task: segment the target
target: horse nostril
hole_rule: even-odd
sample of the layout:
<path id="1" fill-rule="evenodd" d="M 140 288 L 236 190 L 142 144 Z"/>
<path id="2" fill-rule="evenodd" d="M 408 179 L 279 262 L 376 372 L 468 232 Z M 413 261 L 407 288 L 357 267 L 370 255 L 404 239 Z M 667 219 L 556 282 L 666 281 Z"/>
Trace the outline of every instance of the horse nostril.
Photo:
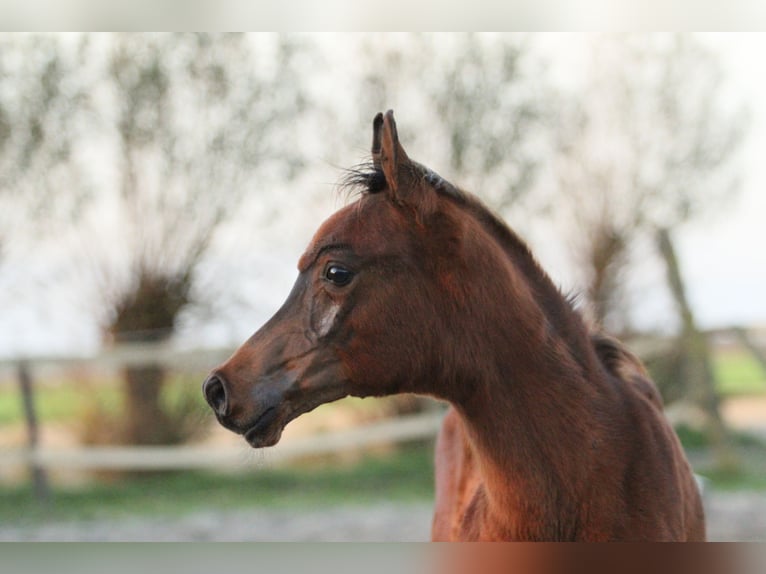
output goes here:
<path id="1" fill-rule="evenodd" d="M 203 384 L 203 393 L 206 400 L 217 415 L 224 416 L 228 413 L 228 403 L 225 382 L 219 375 L 211 375 Z"/>

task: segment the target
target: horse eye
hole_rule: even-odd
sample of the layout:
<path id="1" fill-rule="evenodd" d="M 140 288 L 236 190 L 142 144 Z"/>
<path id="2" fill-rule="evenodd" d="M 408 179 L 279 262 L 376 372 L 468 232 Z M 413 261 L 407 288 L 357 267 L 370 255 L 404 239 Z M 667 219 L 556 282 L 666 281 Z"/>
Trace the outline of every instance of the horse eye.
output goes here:
<path id="1" fill-rule="evenodd" d="M 339 265 L 330 265 L 325 272 L 325 279 L 337 286 L 344 286 L 350 283 L 353 277 L 353 273 L 349 270 Z"/>

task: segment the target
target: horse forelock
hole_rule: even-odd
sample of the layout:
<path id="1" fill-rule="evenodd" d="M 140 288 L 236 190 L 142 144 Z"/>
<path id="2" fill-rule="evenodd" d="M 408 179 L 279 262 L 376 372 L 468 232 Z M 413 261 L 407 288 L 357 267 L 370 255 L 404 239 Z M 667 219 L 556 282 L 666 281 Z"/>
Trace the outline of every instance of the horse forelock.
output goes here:
<path id="1" fill-rule="evenodd" d="M 386 181 L 384 171 L 373 162 L 368 161 L 346 169 L 339 185 L 341 190 L 345 191 L 350 195 L 367 195 L 379 193 L 386 188 Z M 439 195 L 449 197 L 464 203 L 467 201 L 467 194 L 443 178 L 435 172 L 419 163 L 410 160 L 409 167 L 413 176 L 413 182 L 424 181 Z"/>
<path id="2" fill-rule="evenodd" d="M 386 186 L 385 176 L 383 170 L 371 162 L 365 162 L 344 170 L 344 173 L 339 184 L 339 188 L 350 196 L 375 194 L 384 190 Z"/>

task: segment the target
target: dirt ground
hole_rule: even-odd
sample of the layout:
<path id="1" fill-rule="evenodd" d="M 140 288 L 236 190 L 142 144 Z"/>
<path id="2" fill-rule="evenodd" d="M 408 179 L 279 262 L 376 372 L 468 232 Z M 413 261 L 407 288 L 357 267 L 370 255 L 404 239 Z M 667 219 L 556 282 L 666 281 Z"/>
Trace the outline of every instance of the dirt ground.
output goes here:
<path id="1" fill-rule="evenodd" d="M 766 396 L 749 396 L 743 397 L 730 398 L 724 402 L 722 408 L 724 417 L 727 423 L 732 427 L 739 430 L 745 430 L 762 436 L 766 436 Z"/>
<path id="2" fill-rule="evenodd" d="M 65 522 L 21 528 L 0 524 L 0 541 L 302 541 L 428 541 L 432 508 L 430 504 L 413 504 L 379 504 L 362 507 L 340 507 L 305 511 L 285 510 L 212 511 L 200 512 L 181 517 L 134 518 L 111 521 Z M 706 496 L 706 509 L 708 520 L 708 539 L 715 541 L 766 541 L 766 492 L 709 492 Z"/>

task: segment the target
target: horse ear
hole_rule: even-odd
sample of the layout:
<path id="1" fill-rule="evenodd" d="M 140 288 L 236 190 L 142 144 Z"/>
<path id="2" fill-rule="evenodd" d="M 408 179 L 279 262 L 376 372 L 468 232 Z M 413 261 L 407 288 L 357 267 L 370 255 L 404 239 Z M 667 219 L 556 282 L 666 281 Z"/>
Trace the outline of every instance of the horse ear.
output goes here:
<path id="1" fill-rule="evenodd" d="M 382 169 L 381 151 L 382 129 L 384 121 L 383 114 L 379 112 L 375 117 L 373 121 L 373 134 L 372 149 L 371 149 L 374 167 L 377 169 Z"/>
<path id="2" fill-rule="evenodd" d="M 379 113 L 374 117 L 373 128 L 372 157 L 374 166 L 383 171 L 389 189 L 394 198 L 398 198 L 400 185 L 400 180 L 402 176 L 402 168 L 410 163 L 409 158 L 399 142 L 397 130 L 392 110 L 388 110 L 385 114 Z"/>

